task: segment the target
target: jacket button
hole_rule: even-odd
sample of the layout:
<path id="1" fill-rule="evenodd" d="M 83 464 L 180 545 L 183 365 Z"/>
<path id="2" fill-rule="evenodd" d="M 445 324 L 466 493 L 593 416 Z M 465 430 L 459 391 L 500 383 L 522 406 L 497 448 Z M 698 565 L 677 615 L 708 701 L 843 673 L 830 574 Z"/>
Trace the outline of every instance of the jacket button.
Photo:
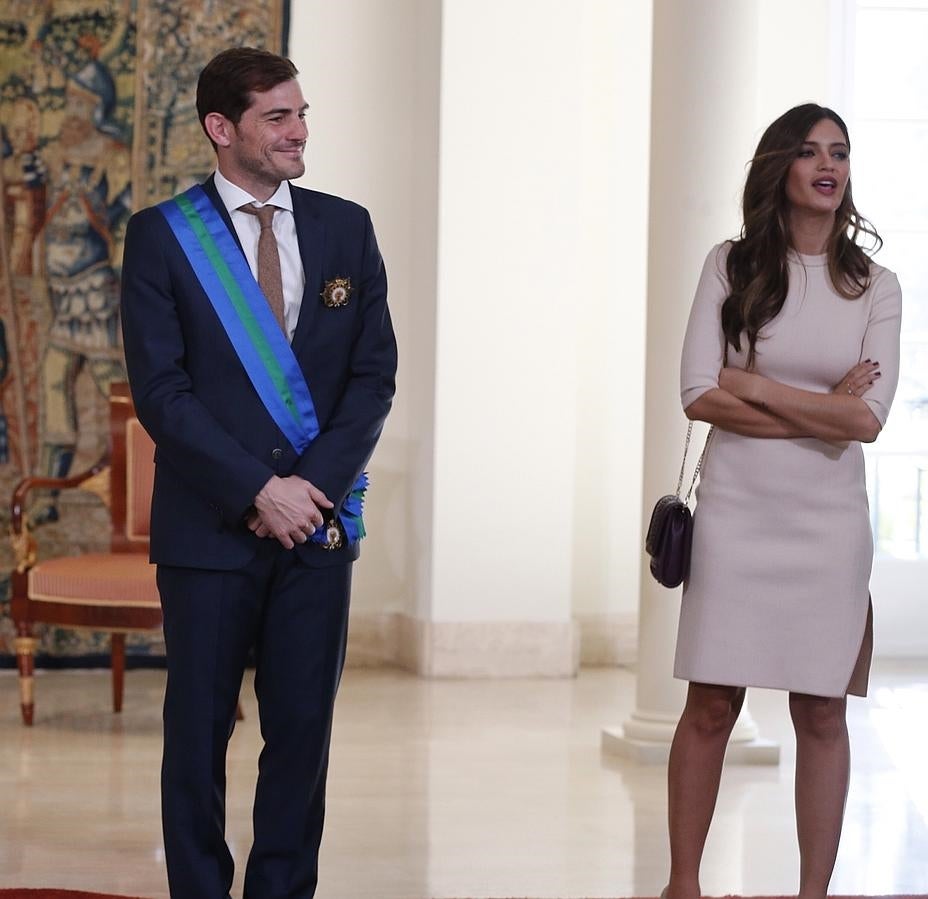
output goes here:
<path id="1" fill-rule="evenodd" d="M 283 450 L 279 448 L 273 449 L 271 454 L 273 459 L 277 460 L 281 458 L 283 454 Z"/>

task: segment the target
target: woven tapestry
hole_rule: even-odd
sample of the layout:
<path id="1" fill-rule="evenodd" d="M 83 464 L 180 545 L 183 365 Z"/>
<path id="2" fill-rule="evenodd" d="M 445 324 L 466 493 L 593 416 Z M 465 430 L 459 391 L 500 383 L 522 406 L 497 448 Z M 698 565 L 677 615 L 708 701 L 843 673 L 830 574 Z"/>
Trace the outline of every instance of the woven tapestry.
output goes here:
<path id="1" fill-rule="evenodd" d="M 194 104 L 197 73 L 215 53 L 227 47 L 247 45 L 282 51 L 288 9 L 283 0 L 0 0 L 0 192 L 4 206 L 0 241 L 0 525 L 8 532 L 10 494 L 24 475 L 66 476 L 85 470 L 107 451 L 109 384 L 126 379 L 119 322 L 119 277 L 125 225 L 132 211 L 156 203 L 203 179 L 214 168 L 214 154 L 200 128 Z M 67 491 L 37 495 L 26 512 L 37 540 L 39 558 L 107 548 L 110 526 L 108 511 L 92 494 Z M 83 656 L 105 652 L 104 636 L 49 628 L 41 634 L 40 654 Z M 0 657 L 11 657 L 13 630 L 8 614 L 8 578 L 14 554 L 4 539 L 0 551 Z M 159 653 L 160 641 L 140 636 L 132 641 L 135 654 Z"/>

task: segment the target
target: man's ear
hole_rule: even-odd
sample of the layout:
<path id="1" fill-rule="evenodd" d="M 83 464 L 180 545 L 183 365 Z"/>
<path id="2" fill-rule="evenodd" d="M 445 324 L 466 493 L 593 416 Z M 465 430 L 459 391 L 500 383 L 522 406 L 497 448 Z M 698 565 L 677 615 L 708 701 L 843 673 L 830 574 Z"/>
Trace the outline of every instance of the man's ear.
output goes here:
<path id="1" fill-rule="evenodd" d="M 219 113 L 211 112 L 206 115 L 204 121 L 204 126 L 208 135 L 217 146 L 228 147 L 232 141 L 232 131 L 235 129 L 233 123 L 223 115 Z"/>

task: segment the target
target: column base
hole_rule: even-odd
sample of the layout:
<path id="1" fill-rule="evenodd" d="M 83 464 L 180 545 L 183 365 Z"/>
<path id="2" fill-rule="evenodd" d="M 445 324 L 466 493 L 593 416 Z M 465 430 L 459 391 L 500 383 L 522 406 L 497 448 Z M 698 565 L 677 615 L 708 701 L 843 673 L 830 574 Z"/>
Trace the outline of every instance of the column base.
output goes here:
<path id="1" fill-rule="evenodd" d="M 623 726 L 603 728 L 601 740 L 602 750 L 607 753 L 623 757 L 643 764 L 664 764 L 668 761 L 671 746 L 679 715 L 652 711 L 635 710 Z M 730 764 L 779 765 L 780 747 L 776 742 L 760 738 L 758 729 L 746 702 L 732 731 L 726 752 L 726 761 Z"/>
<path id="2" fill-rule="evenodd" d="M 628 736 L 624 726 L 604 727 L 601 737 L 601 748 L 604 753 L 624 758 L 640 764 L 662 765 L 667 763 L 670 751 L 670 737 L 666 740 L 648 740 Z M 732 740 L 728 746 L 725 759 L 728 764 L 749 765 L 779 765 L 780 747 L 776 742 L 755 737 L 747 740 Z"/>

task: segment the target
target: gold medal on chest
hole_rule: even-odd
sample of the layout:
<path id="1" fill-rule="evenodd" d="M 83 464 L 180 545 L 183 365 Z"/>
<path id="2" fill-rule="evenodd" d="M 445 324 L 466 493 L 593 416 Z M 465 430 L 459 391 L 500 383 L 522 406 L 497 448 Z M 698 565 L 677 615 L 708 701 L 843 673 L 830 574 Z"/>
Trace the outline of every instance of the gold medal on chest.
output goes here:
<path id="1" fill-rule="evenodd" d="M 325 306 L 329 308 L 337 308 L 347 305 L 352 291 L 350 278 L 335 278 L 326 282 L 321 296 Z"/>

